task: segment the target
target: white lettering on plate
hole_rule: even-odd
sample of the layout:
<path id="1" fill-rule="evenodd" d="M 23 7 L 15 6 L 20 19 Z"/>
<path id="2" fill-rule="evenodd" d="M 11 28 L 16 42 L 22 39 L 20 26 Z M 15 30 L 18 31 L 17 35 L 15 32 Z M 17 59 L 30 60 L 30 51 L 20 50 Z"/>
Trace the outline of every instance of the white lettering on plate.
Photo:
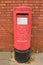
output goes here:
<path id="1" fill-rule="evenodd" d="M 20 24 L 24 25 L 27 25 L 28 23 L 28 18 L 26 17 L 18 17 L 17 20 L 17 24 L 22 25 Z"/>

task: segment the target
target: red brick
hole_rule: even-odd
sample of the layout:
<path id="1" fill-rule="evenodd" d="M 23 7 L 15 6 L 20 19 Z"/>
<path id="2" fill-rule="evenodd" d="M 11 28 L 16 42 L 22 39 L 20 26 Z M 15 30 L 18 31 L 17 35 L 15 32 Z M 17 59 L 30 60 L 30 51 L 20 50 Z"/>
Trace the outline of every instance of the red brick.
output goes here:
<path id="1" fill-rule="evenodd" d="M 5 6 L 7 5 L 5 3 L 1 4 L 0 2 L 0 7 Z"/>

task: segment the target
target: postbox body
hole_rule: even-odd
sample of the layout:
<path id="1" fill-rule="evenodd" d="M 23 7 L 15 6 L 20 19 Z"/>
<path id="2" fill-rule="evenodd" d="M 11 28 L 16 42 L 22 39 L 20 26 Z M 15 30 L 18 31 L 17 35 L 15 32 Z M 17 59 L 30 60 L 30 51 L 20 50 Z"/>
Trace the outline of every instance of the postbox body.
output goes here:
<path id="1" fill-rule="evenodd" d="M 14 47 L 19 50 L 25 50 L 29 49 L 31 44 L 30 45 L 31 37 L 31 29 L 32 17 L 32 12 L 31 8 L 23 6 L 19 7 L 16 7 L 14 10 Z"/>
<path id="2" fill-rule="evenodd" d="M 24 6 L 18 6 L 20 7 L 15 7 L 14 10 L 14 14 L 13 12 L 14 18 L 14 48 L 18 50 L 23 51 L 30 49 L 31 43 L 30 44 L 31 38 L 31 29 L 32 17 L 32 9 L 30 7 Z"/>

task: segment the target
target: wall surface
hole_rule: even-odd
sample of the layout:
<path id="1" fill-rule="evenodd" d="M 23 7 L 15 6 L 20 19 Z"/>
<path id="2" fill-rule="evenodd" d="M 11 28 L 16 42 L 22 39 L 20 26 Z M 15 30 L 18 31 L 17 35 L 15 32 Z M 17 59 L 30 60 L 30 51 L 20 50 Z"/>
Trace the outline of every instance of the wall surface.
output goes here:
<path id="1" fill-rule="evenodd" d="M 14 36 L 13 33 L 13 9 L 15 6 L 24 5 L 22 4 L 27 5 L 29 5 L 27 6 L 32 7 L 32 29 L 31 40 L 32 38 L 31 43 L 31 47 L 34 52 L 39 51 L 39 52 L 43 52 L 43 0 L 0 0 L 0 51 L 12 51 L 14 49 L 13 44 L 13 39 L 14 41 L 13 36 Z"/>

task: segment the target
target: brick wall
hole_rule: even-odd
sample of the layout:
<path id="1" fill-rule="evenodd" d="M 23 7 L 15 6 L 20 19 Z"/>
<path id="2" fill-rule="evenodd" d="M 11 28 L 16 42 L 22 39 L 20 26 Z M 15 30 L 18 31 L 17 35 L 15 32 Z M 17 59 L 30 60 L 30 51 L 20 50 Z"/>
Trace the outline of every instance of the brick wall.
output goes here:
<path id="1" fill-rule="evenodd" d="M 0 51 L 12 51 L 14 49 L 13 44 L 13 9 L 15 6 L 22 5 L 22 4 L 27 5 L 31 7 L 32 7 L 32 33 L 31 38 L 32 38 L 31 42 L 31 46 L 32 50 L 36 52 L 36 51 L 43 52 L 43 0 L 0 0 Z"/>

